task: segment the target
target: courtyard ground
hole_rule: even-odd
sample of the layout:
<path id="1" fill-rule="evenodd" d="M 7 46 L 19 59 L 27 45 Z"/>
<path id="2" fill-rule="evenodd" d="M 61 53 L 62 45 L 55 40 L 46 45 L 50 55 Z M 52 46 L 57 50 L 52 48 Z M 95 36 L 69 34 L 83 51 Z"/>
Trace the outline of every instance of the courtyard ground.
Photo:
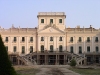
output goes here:
<path id="1" fill-rule="evenodd" d="M 76 68 L 71 68 L 70 66 L 66 65 L 35 65 L 33 66 L 14 66 L 15 70 L 17 71 L 18 75 L 100 75 L 100 67 L 94 66 L 91 67 L 96 69 L 82 69 L 78 68 L 80 69 Z M 84 68 L 86 67 L 82 66 L 80 67 Z"/>

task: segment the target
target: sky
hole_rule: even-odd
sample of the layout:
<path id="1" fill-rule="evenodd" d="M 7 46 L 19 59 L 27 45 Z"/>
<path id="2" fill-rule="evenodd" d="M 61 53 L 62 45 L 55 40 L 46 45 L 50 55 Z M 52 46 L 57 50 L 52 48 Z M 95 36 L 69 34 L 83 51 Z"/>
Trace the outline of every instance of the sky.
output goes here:
<path id="1" fill-rule="evenodd" d="M 65 21 L 66 25 L 66 27 L 71 27 L 73 28 L 77 26 L 78 25 L 80 25 L 80 27 L 90 27 L 91 24 L 93 28 L 99 29 L 100 27 L 100 0 L 0 0 L 0 26 L 6 29 L 11 27 L 12 25 L 12 24 L 16 27 L 27 28 L 27 27 L 29 28 L 33 28 L 38 26 L 38 20 L 37 18 L 38 12 L 65 12 L 66 16 L 66 21 L 65 19 L 66 23 Z"/>

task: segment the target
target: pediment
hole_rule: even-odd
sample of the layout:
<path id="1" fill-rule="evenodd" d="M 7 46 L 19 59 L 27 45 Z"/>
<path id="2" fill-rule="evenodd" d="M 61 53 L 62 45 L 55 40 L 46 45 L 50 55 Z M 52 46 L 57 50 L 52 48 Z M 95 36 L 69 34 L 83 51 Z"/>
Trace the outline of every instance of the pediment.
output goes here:
<path id="1" fill-rule="evenodd" d="M 37 32 L 40 33 L 61 33 L 65 34 L 66 33 L 55 26 L 53 25 L 48 25 L 46 26 L 42 29 Z"/>

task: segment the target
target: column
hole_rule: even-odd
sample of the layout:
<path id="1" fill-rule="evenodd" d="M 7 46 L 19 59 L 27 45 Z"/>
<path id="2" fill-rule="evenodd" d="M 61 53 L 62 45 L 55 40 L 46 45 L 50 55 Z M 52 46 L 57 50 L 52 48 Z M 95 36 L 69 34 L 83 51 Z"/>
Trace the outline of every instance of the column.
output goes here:
<path id="1" fill-rule="evenodd" d="M 37 52 L 40 51 L 40 36 L 38 36 L 38 48 Z"/>
<path id="2" fill-rule="evenodd" d="M 59 39 L 58 36 L 56 36 L 56 49 L 57 47 L 59 51 L 59 49 L 58 43 Z"/>
<path id="3" fill-rule="evenodd" d="M 64 35 L 63 40 L 63 51 L 67 50 L 66 49 L 66 40 Z"/>
<path id="4" fill-rule="evenodd" d="M 44 39 L 45 39 L 44 42 L 44 47 L 47 51 L 47 36 L 45 36 Z"/>
<path id="5" fill-rule="evenodd" d="M 48 43 L 47 48 L 48 52 L 50 50 L 49 45 L 50 40 L 49 39 L 50 37 L 48 35 L 47 40 L 47 45 Z"/>
<path id="6" fill-rule="evenodd" d="M 58 62 L 57 61 L 58 59 L 56 54 L 56 64 L 55 64 L 56 66 Z"/>
<path id="7" fill-rule="evenodd" d="M 74 42 L 73 40 L 74 44 L 74 47 L 76 55 L 78 53 L 77 49 L 77 45 L 76 40 L 77 42 L 75 35 L 73 38 Z"/>
<path id="8" fill-rule="evenodd" d="M 28 37 L 27 35 L 26 40 L 26 54 L 30 53 L 29 52 L 28 41 L 29 43 Z"/>
<path id="9" fill-rule="evenodd" d="M 54 42 L 53 43 L 55 51 L 57 51 L 57 44 L 56 46 L 57 42 L 56 44 L 57 41 L 55 35 L 54 38 Z"/>
<path id="10" fill-rule="evenodd" d="M 9 50 L 8 48 L 9 52 L 13 53 L 11 52 L 13 52 L 12 47 L 12 39 L 10 35 L 8 38 L 8 46 Z M 10 48 L 9 49 L 9 47 L 10 47 Z"/>
<path id="11" fill-rule="evenodd" d="M 84 45 L 83 44 L 84 50 L 84 52 L 86 52 L 85 49 L 85 40 L 86 42 L 85 37 L 83 37 L 83 41 Z"/>
<path id="12" fill-rule="evenodd" d="M 20 43 L 21 39 L 20 41 L 20 35 L 18 38 L 18 46 L 19 54 L 21 54 L 21 50 Z"/>
<path id="13" fill-rule="evenodd" d="M 37 55 L 37 65 L 39 65 L 39 55 Z"/>
<path id="14" fill-rule="evenodd" d="M 64 55 L 64 65 L 66 65 L 66 55 Z"/>
<path id="15" fill-rule="evenodd" d="M 47 55 L 45 55 L 45 65 L 47 65 Z"/>
<path id="16" fill-rule="evenodd" d="M 93 37 L 91 37 L 92 39 L 91 38 L 92 44 L 90 48 L 90 52 L 93 52 L 94 50 L 93 41 Z"/>

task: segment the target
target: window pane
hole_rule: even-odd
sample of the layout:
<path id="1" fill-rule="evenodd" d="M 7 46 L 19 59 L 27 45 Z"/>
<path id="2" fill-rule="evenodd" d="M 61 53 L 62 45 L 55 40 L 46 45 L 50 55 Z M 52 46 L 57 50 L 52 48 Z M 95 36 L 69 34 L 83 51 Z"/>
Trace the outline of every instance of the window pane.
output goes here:
<path id="1" fill-rule="evenodd" d="M 73 53 L 73 46 L 70 47 L 70 52 Z"/>
<path id="2" fill-rule="evenodd" d="M 53 51 L 53 45 L 50 45 L 50 51 Z"/>
<path id="3" fill-rule="evenodd" d="M 44 19 L 41 19 L 41 23 L 44 23 Z"/>
<path id="4" fill-rule="evenodd" d="M 59 51 L 62 52 L 63 50 L 63 48 L 61 44 L 59 47 Z"/>
<path id="5" fill-rule="evenodd" d="M 62 41 L 62 37 L 59 37 L 59 41 Z"/>
<path id="6" fill-rule="evenodd" d="M 82 40 L 80 36 L 79 38 L 79 42 L 83 41 Z"/>
<path id="7" fill-rule="evenodd" d="M 25 41 L 25 37 L 22 37 L 22 41 L 24 42 Z"/>
<path id="8" fill-rule="evenodd" d="M 8 51 L 8 46 L 6 46 L 6 50 Z"/>
<path id="9" fill-rule="evenodd" d="M 98 37 L 96 37 L 95 40 L 95 42 L 98 42 Z"/>
<path id="10" fill-rule="evenodd" d="M 50 41 L 53 41 L 53 37 L 50 37 Z"/>
<path id="11" fill-rule="evenodd" d="M 71 36 L 70 41 L 73 42 L 73 37 L 72 38 Z"/>
<path id="12" fill-rule="evenodd" d="M 50 19 L 50 23 L 53 23 L 53 19 Z"/>
<path id="13" fill-rule="evenodd" d="M 13 52 L 16 52 L 16 46 L 13 47 Z"/>
<path id="14" fill-rule="evenodd" d="M 87 52 L 90 52 L 90 46 L 87 46 Z"/>
<path id="15" fill-rule="evenodd" d="M 14 42 L 17 40 L 15 36 L 14 38 Z"/>
<path id="16" fill-rule="evenodd" d="M 33 37 L 30 37 L 30 41 L 32 42 L 33 41 Z"/>
<path id="17" fill-rule="evenodd" d="M 5 41 L 8 42 L 8 37 L 7 38 L 6 36 Z"/>
<path id="18" fill-rule="evenodd" d="M 41 37 L 41 41 L 44 41 L 44 37 Z"/>
<path id="19" fill-rule="evenodd" d="M 33 51 L 33 46 L 30 46 L 30 53 L 34 52 Z"/>
<path id="20" fill-rule="evenodd" d="M 22 54 L 26 53 L 25 52 L 25 46 L 22 46 Z"/>
<path id="21" fill-rule="evenodd" d="M 44 47 L 45 46 L 41 45 L 41 52 L 44 52 Z"/>
<path id="22" fill-rule="evenodd" d="M 87 37 L 87 42 L 90 42 L 90 37 Z"/>
<path id="23" fill-rule="evenodd" d="M 99 47 L 97 45 L 96 47 L 96 52 L 100 51 L 99 50 Z"/>
<path id="24" fill-rule="evenodd" d="M 59 19 L 59 23 L 62 23 L 62 19 Z"/>
<path id="25" fill-rule="evenodd" d="M 79 46 L 79 54 L 82 54 L 82 48 L 83 47 Z"/>

